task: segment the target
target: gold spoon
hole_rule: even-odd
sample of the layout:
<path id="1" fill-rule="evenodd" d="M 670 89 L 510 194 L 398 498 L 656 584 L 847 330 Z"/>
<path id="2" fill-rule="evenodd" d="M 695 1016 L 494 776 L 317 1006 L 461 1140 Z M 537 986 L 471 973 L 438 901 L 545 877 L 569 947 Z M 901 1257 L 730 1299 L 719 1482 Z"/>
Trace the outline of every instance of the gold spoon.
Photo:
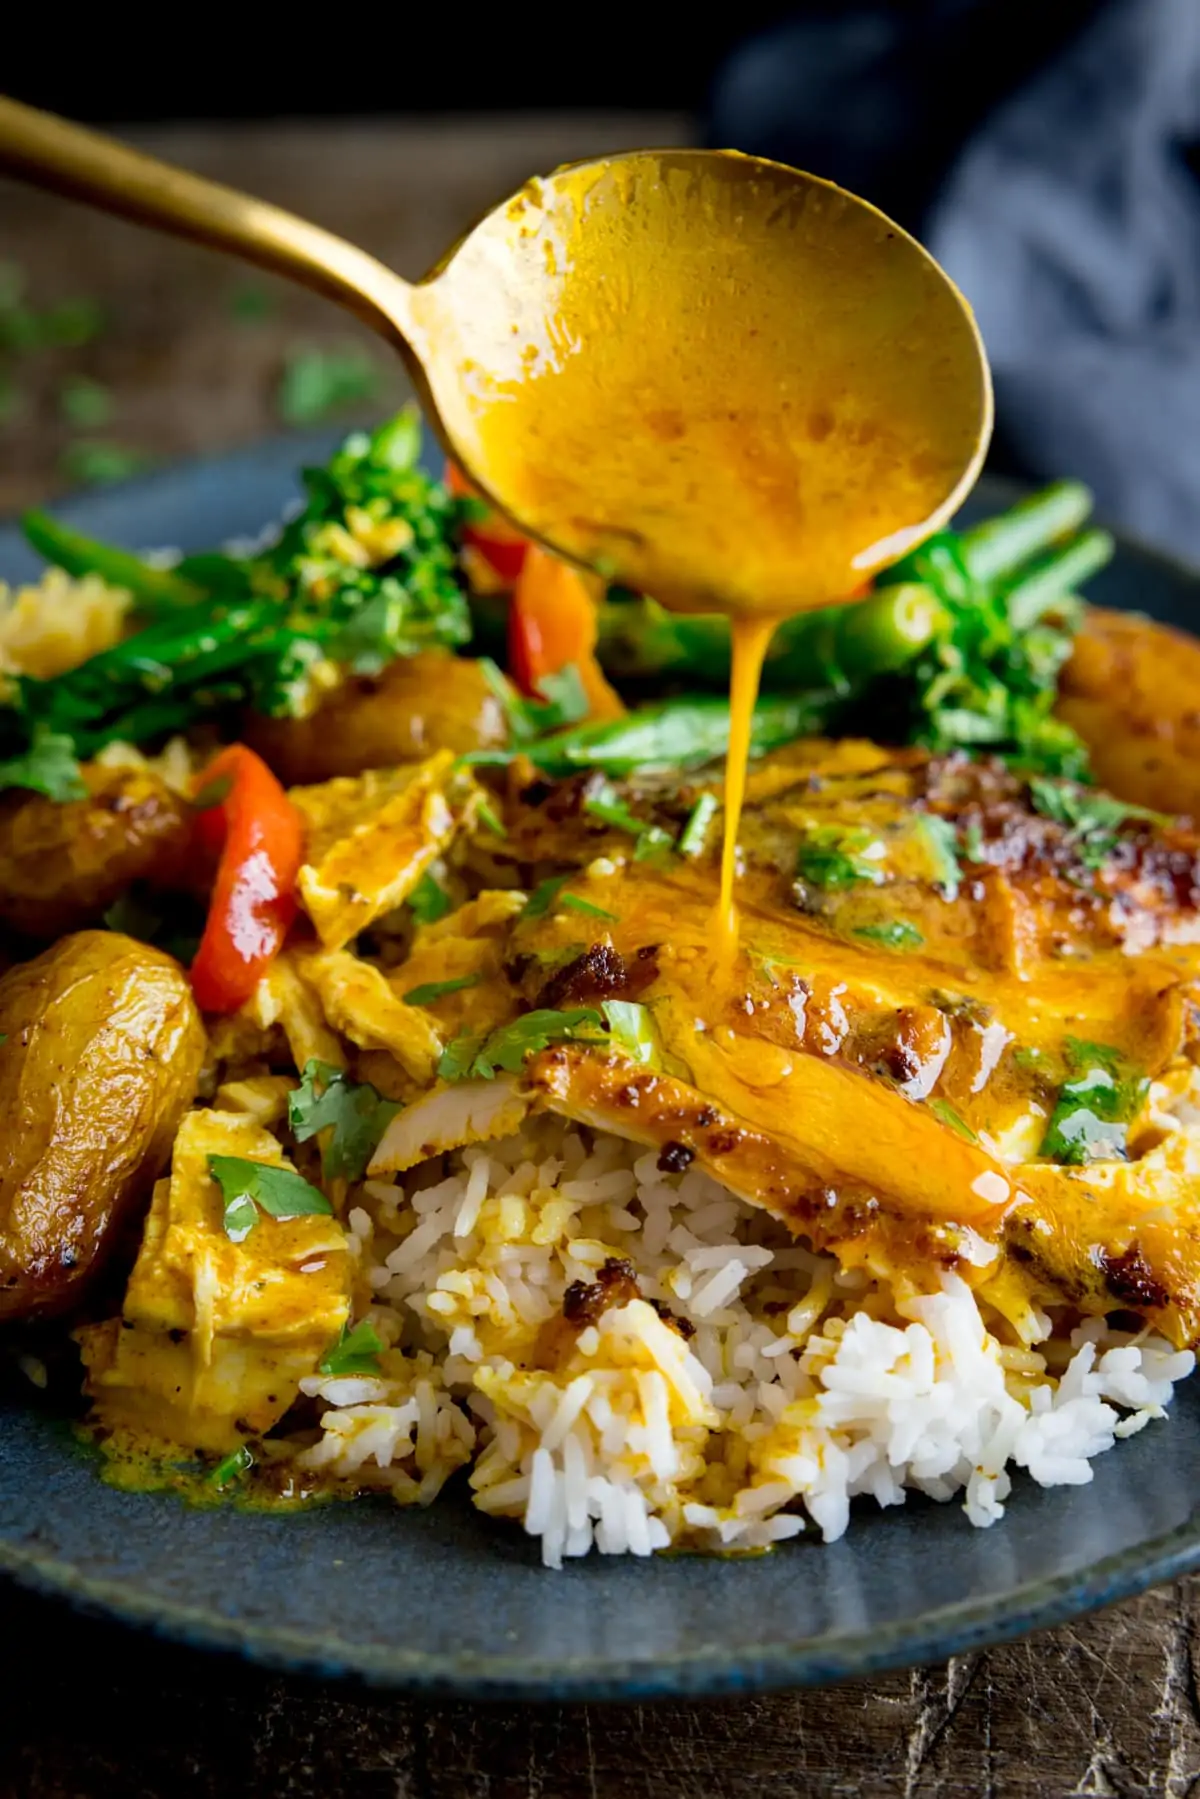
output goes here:
<path id="1" fill-rule="evenodd" d="M 0 168 L 143 222 L 239 255 L 315 289 L 355 312 L 400 350 L 445 448 L 476 486 L 527 533 L 568 558 L 677 607 L 767 618 L 852 596 L 869 575 L 947 519 L 976 478 L 991 431 L 991 394 L 986 359 L 967 303 L 924 249 L 870 205 L 811 175 L 737 153 L 685 150 L 633 152 L 565 168 L 526 185 L 477 224 L 420 283 L 410 284 L 356 247 L 290 214 L 9 99 L 0 98 Z"/>

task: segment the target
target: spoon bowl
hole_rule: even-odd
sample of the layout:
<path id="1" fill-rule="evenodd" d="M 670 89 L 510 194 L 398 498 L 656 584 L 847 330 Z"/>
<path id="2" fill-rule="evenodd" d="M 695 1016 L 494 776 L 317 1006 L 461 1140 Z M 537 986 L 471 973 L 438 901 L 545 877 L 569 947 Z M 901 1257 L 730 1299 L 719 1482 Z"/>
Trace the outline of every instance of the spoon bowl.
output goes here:
<path id="1" fill-rule="evenodd" d="M 412 294 L 404 332 L 447 446 L 484 492 L 528 533 L 564 555 L 676 608 L 776 616 L 853 595 L 871 575 L 950 517 L 976 479 L 991 431 L 992 399 L 986 359 L 969 306 L 926 250 L 872 206 L 809 174 L 733 152 L 641 151 L 564 168 L 527 186 L 480 222 Z"/>
<path id="2" fill-rule="evenodd" d="M 992 426 L 987 362 L 969 306 L 924 248 L 870 205 L 811 175 L 738 153 L 694 150 L 640 151 L 567 167 L 527 185 L 487 215 L 424 280 L 412 286 L 359 249 L 296 217 L 9 99 L 0 98 L 0 167 L 128 216 L 238 254 L 316 289 L 353 310 L 401 350 L 446 449 L 473 483 L 526 533 L 567 558 L 676 607 L 766 618 L 855 596 L 871 575 L 950 516 L 978 475 Z"/>

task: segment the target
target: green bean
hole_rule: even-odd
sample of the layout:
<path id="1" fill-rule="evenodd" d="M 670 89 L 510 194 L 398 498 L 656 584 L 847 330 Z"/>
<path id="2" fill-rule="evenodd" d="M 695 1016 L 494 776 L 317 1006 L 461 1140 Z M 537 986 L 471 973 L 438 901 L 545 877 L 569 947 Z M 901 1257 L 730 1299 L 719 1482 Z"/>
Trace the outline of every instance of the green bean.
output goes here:
<path id="1" fill-rule="evenodd" d="M 887 587 L 853 604 L 817 609 L 784 621 L 773 637 L 764 666 L 764 687 L 770 690 L 845 690 L 908 664 L 930 641 L 944 622 L 943 608 L 927 587 L 911 582 Z M 653 602 L 632 600 L 607 603 L 600 611 L 599 655 L 606 670 L 619 678 L 674 675 L 726 687 L 730 672 L 730 637 L 728 621 L 717 615 L 672 615 Z"/>
<path id="2" fill-rule="evenodd" d="M 155 568 L 125 550 L 90 539 L 41 511 L 31 509 L 21 519 L 23 532 L 32 547 L 50 563 L 77 577 L 95 574 L 111 585 L 131 591 L 136 600 L 153 609 L 174 611 L 204 600 L 204 589 L 168 570 Z"/>
<path id="3" fill-rule="evenodd" d="M 1024 568 L 1010 586 L 1001 590 L 1010 622 L 1015 631 L 1023 631 L 1036 624 L 1049 607 L 1061 601 L 1111 560 L 1115 547 L 1113 537 L 1103 529 L 1091 529 L 1072 539 L 1060 548 L 1049 552 Z"/>
<path id="4" fill-rule="evenodd" d="M 619 720 L 583 725 L 522 747 L 522 753 L 546 773 L 563 774 L 585 768 L 601 768 L 614 775 L 623 775 L 644 767 L 665 766 L 677 769 L 699 766 L 724 756 L 728 747 L 730 723 L 729 704 L 715 697 L 693 700 L 668 701 L 636 710 Z M 760 755 L 820 728 L 828 701 L 808 695 L 796 697 L 773 696 L 760 700 L 755 709 L 751 740 L 751 754 Z"/>
<path id="5" fill-rule="evenodd" d="M 1077 530 L 1089 516 L 1094 501 L 1090 492 L 1080 481 L 1059 481 L 1019 502 L 1000 515 L 963 531 L 960 541 L 966 569 L 974 582 L 991 583 L 1010 575 L 1034 555 Z"/>

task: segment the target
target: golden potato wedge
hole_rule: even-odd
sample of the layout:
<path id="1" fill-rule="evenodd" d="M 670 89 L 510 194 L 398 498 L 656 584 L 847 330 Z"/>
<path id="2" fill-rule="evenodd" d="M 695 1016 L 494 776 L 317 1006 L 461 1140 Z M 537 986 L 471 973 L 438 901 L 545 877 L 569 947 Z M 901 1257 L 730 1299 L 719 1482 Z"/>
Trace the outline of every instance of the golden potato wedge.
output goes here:
<path id="1" fill-rule="evenodd" d="M 122 1226 L 145 1200 L 169 1156 L 176 1129 L 193 1096 L 205 1046 L 203 1029 L 184 971 L 167 955 L 115 932 L 84 932 L 65 938 L 34 960 L 14 967 L 0 982 L 0 1119 L 0 1319 L 70 1309 Z"/>
<path id="2" fill-rule="evenodd" d="M 1140 616 L 1092 607 L 1088 608 L 1070 660 L 1062 675 L 1057 712 L 1086 742 L 1098 783 L 1122 799 L 1172 814 L 1200 815 L 1200 639 Z"/>

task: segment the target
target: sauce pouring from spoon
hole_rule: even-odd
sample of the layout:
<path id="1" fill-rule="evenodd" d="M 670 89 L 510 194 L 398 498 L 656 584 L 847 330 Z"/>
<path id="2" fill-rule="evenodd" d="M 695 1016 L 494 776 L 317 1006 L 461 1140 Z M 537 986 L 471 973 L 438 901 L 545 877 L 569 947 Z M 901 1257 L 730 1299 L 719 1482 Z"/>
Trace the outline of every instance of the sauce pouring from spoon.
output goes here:
<path id="1" fill-rule="evenodd" d="M 417 284 L 408 283 L 361 250 L 299 218 L 9 99 L 0 98 L 0 168 L 156 227 L 238 254 L 344 304 L 400 350 L 444 447 L 474 486 L 528 535 L 563 557 L 679 610 L 728 613 L 733 623 L 734 656 L 720 927 L 732 942 L 737 826 L 760 668 L 775 623 L 793 612 L 856 598 L 870 577 L 947 520 L 975 481 L 991 434 L 992 400 L 986 357 L 968 304 L 926 250 L 869 204 L 814 176 L 739 153 L 692 150 L 637 151 L 558 169 L 494 208 Z"/>

